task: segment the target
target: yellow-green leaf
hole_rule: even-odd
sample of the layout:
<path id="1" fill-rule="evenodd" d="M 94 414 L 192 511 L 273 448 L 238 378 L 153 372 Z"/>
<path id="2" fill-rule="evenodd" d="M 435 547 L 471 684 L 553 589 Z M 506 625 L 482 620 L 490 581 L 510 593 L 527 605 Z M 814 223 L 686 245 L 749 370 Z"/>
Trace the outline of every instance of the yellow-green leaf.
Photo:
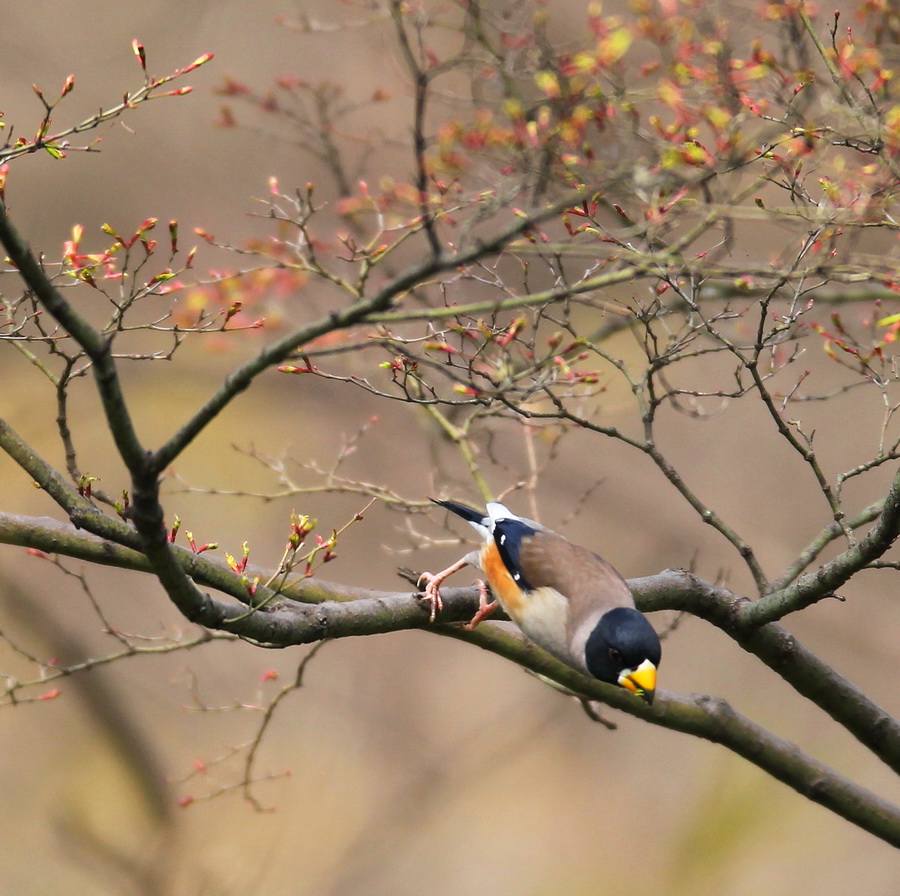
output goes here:
<path id="1" fill-rule="evenodd" d="M 619 27 L 601 40 L 599 44 L 597 57 L 600 64 L 608 65 L 618 61 L 624 56 L 630 47 L 633 39 L 631 29 L 624 27 Z"/>

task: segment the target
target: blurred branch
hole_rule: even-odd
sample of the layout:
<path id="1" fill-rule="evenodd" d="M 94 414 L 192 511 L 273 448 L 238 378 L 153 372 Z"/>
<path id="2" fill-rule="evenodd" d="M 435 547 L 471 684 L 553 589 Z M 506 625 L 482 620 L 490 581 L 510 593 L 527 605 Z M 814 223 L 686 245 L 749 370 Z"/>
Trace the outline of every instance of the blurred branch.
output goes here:
<path id="1" fill-rule="evenodd" d="M 419 195 L 419 211 L 432 255 L 438 258 L 442 253 L 441 242 L 437 234 L 434 213 L 428 206 L 429 173 L 426 157 L 428 142 L 425 126 L 425 120 L 429 96 L 429 87 L 433 78 L 442 71 L 442 67 L 426 64 L 427 55 L 421 30 L 417 32 L 418 58 L 407 33 L 401 0 L 391 0 L 390 7 L 398 43 L 405 63 L 413 80 L 414 96 L 413 146 L 416 171 L 416 184 Z"/>

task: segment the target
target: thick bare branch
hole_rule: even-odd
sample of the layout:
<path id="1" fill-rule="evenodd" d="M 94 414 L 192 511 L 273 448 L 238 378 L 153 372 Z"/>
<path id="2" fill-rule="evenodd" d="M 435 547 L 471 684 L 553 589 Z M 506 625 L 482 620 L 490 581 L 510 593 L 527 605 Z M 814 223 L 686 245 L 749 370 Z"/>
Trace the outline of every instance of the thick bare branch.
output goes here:
<path id="1" fill-rule="evenodd" d="M 895 771 L 900 773 L 900 725 L 888 713 L 809 650 L 776 622 L 753 628 L 744 623 L 742 614 L 755 604 L 724 589 L 705 582 L 685 570 L 668 570 L 654 576 L 629 580 L 639 606 L 645 610 L 674 609 L 687 611 L 717 626 L 776 672 L 798 692 L 820 707 Z"/>
<path id="2" fill-rule="evenodd" d="M 267 647 L 283 647 L 335 638 L 361 636 L 419 628 L 472 643 L 515 662 L 566 687 L 586 699 L 599 700 L 652 723 L 720 743 L 803 794 L 886 841 L 900 847 L 900 810 L 806 755 L 793 744 L 766 731 L 717 698 L 660 694 L 651 708 L 617 688 L 590 679 L 561 664 L 513 632 L 485 624 L 471 633 L 448 623 L 469 619 L 477 605 L 477 588 L 448 589 L 443 592 L 445 622 L 429 628 L 427 608 L 414 593 L 375 592 L 332 585 L 314 580 L 300 580 L 286 592 L 313 605 L 286 600 L 251 613 L 236 605 L 214 611 L 219 617 L 208 622 Z M 115 546 L 51 520 L 0 515 L 0 540 L 101 563 L 150 572 L 155 566 L 135 551 Z M 684 574 L 674 573 L 632 582 L 641 604 L 649 608 L 679 605 L 699 596 L 714 601 L 718 618 L 728 613 L 724 592 Z M 768 662 L 797 687 L 797 670 L 811 659 L 792 638 L 789 651 L 773 645 L 787 633 L 773 634 L 777 626 L 769 625 L 747 647 L 771 659 L 780 652 L 782 663 Z M 225 567 L 179 549 L 172 554 L 201 581 L 216 588 L 233 573 Z M 868 726 L 896 748 L 900 735 L 887 724 L 889 717 L 882 713 L 879 724 Z M 794 674 L 782 667 L 788 652 L 793 656 Z M 829 670 L 828 689 L 835 688 L 834 673 Z M 692 601 L 691 611 L 704 615 Z"/>
<path id="3" fill-rule="evenodd" d="M 534 672 L 548 677 L 581 696 L 596 699 L 655 724 L 692 734 L 722 745 L 745 758 L 795 790 L 890 843 L 900 846 L 900 809 L 858 786 L 805 754 L 794 744 L 770 733 L 735 710 L 725 700 L 704 696 L 681 696 L 666 692 L 652 707 L 640 706 L 625 693 L 588 679 L 562 665 L 515 635 L 494 627 L 483 625 L 470 634 L 453 629 L 452 634 L 513 660 Z"/>

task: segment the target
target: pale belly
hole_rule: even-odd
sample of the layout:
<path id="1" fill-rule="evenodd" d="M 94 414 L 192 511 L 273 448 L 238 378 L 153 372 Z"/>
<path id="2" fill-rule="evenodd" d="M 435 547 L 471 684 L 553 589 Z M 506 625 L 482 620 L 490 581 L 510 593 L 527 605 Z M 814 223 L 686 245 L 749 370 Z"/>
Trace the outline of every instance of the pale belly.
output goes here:
<path id="1" fill-rule="evenodd" d="M 551 588 L 539 588 L 522 597 L 517 603 L 516 609 L 506 608 L 509 614 L 529 639 L 569 665 L 573 663 L 568 644 L 567 615 L 567 599 Z"/>

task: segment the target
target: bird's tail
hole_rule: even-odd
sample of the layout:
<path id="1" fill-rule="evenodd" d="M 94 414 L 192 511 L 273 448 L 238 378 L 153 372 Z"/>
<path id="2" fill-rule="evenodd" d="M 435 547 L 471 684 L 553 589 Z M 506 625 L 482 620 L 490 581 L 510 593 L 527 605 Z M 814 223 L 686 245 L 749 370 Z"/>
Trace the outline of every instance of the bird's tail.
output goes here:
<path id="1" fill-rule="evenodd" d="M 484 512 L 476 510 L 466 505 L 451 501 L 440 500 L 431 498 L 434 503 L 456 514 L 477 527 L 482 527 L 485 516 Z"/>

